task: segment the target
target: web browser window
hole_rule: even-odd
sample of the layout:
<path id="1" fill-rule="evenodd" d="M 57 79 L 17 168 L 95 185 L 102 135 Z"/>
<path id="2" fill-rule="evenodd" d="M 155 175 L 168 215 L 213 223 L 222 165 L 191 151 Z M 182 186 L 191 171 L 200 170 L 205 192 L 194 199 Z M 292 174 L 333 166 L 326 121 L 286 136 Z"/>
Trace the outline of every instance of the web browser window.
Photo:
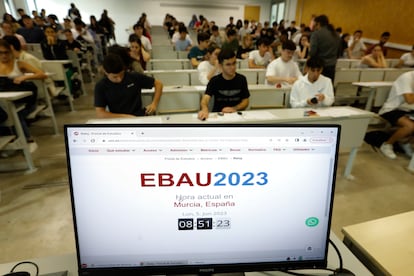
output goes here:
<path id="1" fill-rule="evenodd" d="M 80 125 L 65 127 L 69 172 L 79 258 L 84 267 L 105 267 L 128 266 L 246 263 L 315 259 L 323 259 L 327 251 L 339 139 L 339 126 L 334 126 L 210 125 L 203 127 L 192 125 Z"/>

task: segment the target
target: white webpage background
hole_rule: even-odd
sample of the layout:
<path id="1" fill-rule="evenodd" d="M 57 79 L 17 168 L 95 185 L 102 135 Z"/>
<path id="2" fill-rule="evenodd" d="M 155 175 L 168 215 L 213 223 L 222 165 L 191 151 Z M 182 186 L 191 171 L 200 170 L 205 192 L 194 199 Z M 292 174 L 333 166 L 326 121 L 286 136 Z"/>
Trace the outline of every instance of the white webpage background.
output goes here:
<path id="1" fill-rule="evenodd" d="M 256 154 L 242 155 L 243 160 L 226 161 L 175 161 L 165 160 L 163 156 L 144 155 L 107 155 L 101 156 L 71 155 L 72 180 L 75 196 L 76 217 L 81 256 L 115 255 L 150 256 L 150 260 L 154 260 L 154 254 L 162 253 L 164 261 L 166 255 L 174 256 L 178 251 L 181 259 L 193 259 L 197 253 L 207 253 L 259 251 L 296 248 L 300 249 L 306 246 L 320 247 L 326 237 L 326 204 L 330 190 L 329 169 L 332 165 L 331 154 L 297 154 Z M 140 187 L 140 173 L 173 173 L 177 179 L 183 172 L 193 177 L 198 171 L 203 176 L 207 172 L 240 173 L 251 172 L 255 174 L 265 171 L 268 175 L 268 184 L 250 186 L 202 187 L 183 185 L 179 187 Z M 186 218 L 185 212 L 222 212 L 228 213 L 222 217 L 231 218 L 231 229 L 177 231 L 177 218 Z M 182 208 L 174 207 L 178 195 L 218 195 L 233 195 L 234 207 L 210 208 Z M 310 217 L 316 217 L 321 221 L 317 227 L 306 227 L 305 220 Z M 203 202 L 206 200 L 194 200 L 194 202 Z"/>

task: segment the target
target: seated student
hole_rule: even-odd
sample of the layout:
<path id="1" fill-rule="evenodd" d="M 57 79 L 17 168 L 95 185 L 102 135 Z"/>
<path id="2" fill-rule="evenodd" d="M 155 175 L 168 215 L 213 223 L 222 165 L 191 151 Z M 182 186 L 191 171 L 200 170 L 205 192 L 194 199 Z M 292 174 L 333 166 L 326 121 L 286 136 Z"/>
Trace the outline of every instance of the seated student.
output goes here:
<path id="1" fill-rule="evenodd" d="M 186 28 L 187 33 L 186 34 L 185 38 L 192 44 L 193 44 L 193 42 L 184 23 L 182 22 L 177 22 L 177 23 L 174 27 L 175 31 L 173 35 L 172 36 L 171 41 L 172 45 L 175 45 L 176 41 L 180 38 L 180 34 L 179 29 L 183 27 Z"/>
<path id="2" fill-rule="evenodd" d="M 239 59 L 247 59 L 249 56 L 249 52 L 253 51 L 254 50 L 253 41 L 251 34 L 247 34 L 242 37 L 241 45 L 238 48 L 236 56 Z"/>
<path id="3" fill-rule="evenodd" d="M 210 42 L 217 44 L 219 48 L 220 46 L 220 49 L 225 41 L 225 37 L 224 34 L 221 33 L 218 26 L 217 25 L 213 25 L 211 28 L 211 30 L 212 34 L 210 38 Z"/>
<path id="4" fill-rule="evenodd" d="M 64 29 L 63 32 L 66 38 L 66 39 L 64 42 L 66 49 L 67 50 L 71 50 L 77 53 L 86 52 L 87 50 L 88 49 L 77 40 L 75 40 L 74 36 L 71 29 Z"/>
<path id="5" fill-rule="evenodd" d="M 130 51 L 127 47 L 121 46 L 117 44 L 111 45 L 113 46 L 108 47 L 107 52 L 110 53 L 118 55 L 121 59 L 125 67 L 125 70 L 131 72 L 135 72 L 139 73 L 144 74 L 144 71 L 140 63 L 131 57 Z"/>
<path id="6" fill-rule="evenodd" d="M 414 67 L 414 44 L 411 52 L 402 54 L 402 55 L 399 60 L 399 63 L 395 65 L 395 68 L 408 67 Z"/>
<path id="7" fill-rule="evenodd" d="M 10 45 L 5 39 L 0 39 L 0 75 L 7 78 L 2 79 L 2 83 L 0 85 L 0 91 L 32 91 L 32 95 L 19 100 L 17 102 L 25 104 L 25 107 L 19 111 L 19 118 L 28 143 L 34 143 L 33 146 L 30 146 L 32 151 L 37 147 L 31 135 L 26 120 L 26 116 L 36 108 L 37 92 L 37 87 L 29 80 L 36 79 L 45 79 L 46 75 L 43 71 L 36 68 L 25 62 L 15 59 Z"/>
<path id="8" fill-rule="evenodd" d="M 95 87 L 95 97 L 94 104 L 96 112 L 96 117 L 101 118 L 130 117 L 141 116 L 155 114 L 162 92 L 163 85 L 160 81 L 148 76 L 134 72 L 128 72 L 120 56 L 110 53 L 104 59 L 103 66 L 105 77 L 98 82 Z M 152 103 L 145 107 L 142 106 L 141 89 L 150 89 L 154 87 L 155 91 Z"/>
<path id="9" fill-rule="evenodd" d="M 144 35 L 145 29 L 144 25 L 140 23 L 136 23 L 133 27 L 134 33 L 140 38 L 142 46 L 144 47 L 145 51 L 151 55 L 152 47 L 152 45 L 150 39 Z"/>
<path id="10" fill-rule="evenodd" d="M 293 56 L 296 50 L 296 46 L 294 42 L 289 40 L 282 44 L 281 56 L 271 62 L 268 66 L 266 72 L 266 80 L 267 84 L 281 86 L 279 87 L 293 84 L 302 74 L 299 68 L 297 63 L 293 61 Z"/>
<path id="11" fill-rule="evenodd" d="M 135 71 L 140 72 L 135 63 L 139 63 L 142 69 L 141 71 L 147 69 L 147 64 L 150 59 L 151 58 L 149 53 L 145 51 L 145 50 L 139 37 L 132 33 L 129 37 L 129 45 L 130 43 L 129 52 L 130 56 L 133 60 L 133 61 L 132 65 Z"/>
<path id="12" fill-rule="evenodd" d="M 272 52 L 272 48 L 270 46 L 271 42 L 267 39 L 266 38 L 262 38 L 257 41 L 257 50 L 254 50 L 249 53 L 248 62 L 248 67 L 251 68 L 266 68 L 269 63 L 274 59 L 274 56 Z"/>
<path id="13" fill-rule="evenodd" d="M 391 136 L 388 140 L 383 143 L 380 148 L 381 152 L 387 157 L 391 159 L 395 159 L 396 155 L 393 149 L 393 145 L 395 142 L 399 142 L 401 148 L 403 149 L 407 156 L 412 157 L 413 153 L 409 140 L 413 138 L 414 132 L 414 120 L 407 116 L 413 112 L 403 108 L 403 104 L 414 104 L 414 71 L 409 71 L 399 76 L 393 84 L 388 97 L 379 112 L 379 115 L 388 121 L 394 126 L 399 127 Z"/>
<path id="14" fill-rule="evenodd" d="M 175 51 L 188 51 L 192 48 L 192 44 L 191 40 L 187 38 L 188 34 L 187 29 L 185 26 L 181 26 L 180 28 L 179 26 L 179 37 L 176 41 L 174 45 L 175 49 Z"/>
<path id="15" fill-rule="evenodd" d="M 207 48 L 209 44 L 210 35 L 207 33 L 202 32 L 197 34 L 197 37 L 198 45 L 191 48 L 188 54 L 188 59 L 190 59 L 191 64 L 193 68 L 197 68 L 197 67 L 201 61 L 205 60 L 205 56 L 207 52 Z"/>
<path id="16" fill-rule="evenodd" d="M 350 54 L 349 58 L 354 59 L 361 59 L 364 54 L 367 48 L 366 47 L 362 40 L 362 30 L 356 30 L 353 35 L 348 42 L 348 46 L 349 48 Z"/>
<path id="17" fill-rule="evenodd" d="M 66 51 L 66 48 L 65 41 L 58 39 L 58 35 L 55 29 L 54 29 L 50 26 L 46 26 L 44 31 L 45 35 L 45 39 L 40 43 L 41 45 L 42 52 L 45 59 L 50 60 L 67 60 L 68 58 Z"/>
<path id="18" fill-rule="evenodd" d="M 362 57 L 360 65 L 361 68 L 385 68 L 387 67 L 387 63 L 385 59 L 380 45 L 376 45 L 372 50 L 371 53 Z"/>
<path id="19" fill-rule="evenodd" d="M 323 68 L 323 60 L 318 57 L 312 57 L 306 61 L 307 74 L 301 77 L 294 83 L 291 91 L 290 100 L 290 104 L 292 108 L 307 107 L 314 107 L 331 106 L 334 101 L 334 96 L 332 83 L 330 78 L 321 75 Z"/>
<path id="20" fill-rule="evenodd" d="M 365 55 L 367 55 L 371 53 L 376 45 L 378 45 L 381 47 L 383 54 L 384 57 L 388 56 L 387 55 L 387 50 L 388 50 L 386 46 L 385 45 L 388 41 L 389 40 L 391 35 L 390 32 L 386 31 L 381 34 L 378 44 L 374 44 L 369 47 L 365 52 Z"/>
<path id="21" fill-rule="evenodd" d="M 298 44 L 296 52 L 299 59 L 306 59 L 309 57 L 310 41 L 310 36 L 306 34 L 302 34 L 299 40 L 299 44 Z M 283 50 L 283 44 L 282 46 L 282 52 Z"/>
<path id="22" fill-rule="evenodd" d="M 237 33 L 237 31 L 233 28 L 229 29 L 228 29 L 226 33 L 227 37 L 227 40 L 223 42 L 222 46 L 222 50 L 229 49 L 234 52 L 236 53 L 239 47 L 239 43 Z"/>
<path id="23" fill-rule="evenodd" d="M 212 111 L 215 112 L 231 113 L 246 109 L 248 107 L 250 94 L 248 89 L 247 78 L 236 72 L 237 61 L 235 52 L 229 49 L 222 49 L 218 56 L 219 63 L 222 73 L 212 78 L 207 85 L 206 91 L 201 101 L 201 109 L 198 114 L 198 117 L 201 121 L 207 119 L 209 115 L 209 111 L 208 107 L 210 99 L 214 96 L 214 103 Z"/>
<path id="24" fill-rule="evenodd" d="M 199 81 L 204 85 L 207 85 L 211 78 L 221 73 L 221 71 L 218 60 L 218 55 L 220 51 L 220 48 L 214 43 L 212 43 L 207 49 L 207 60 L 201 62 L 197 68 L 198 73 L 199 77 Z"/>
<path id="25" fill-rule="evenodd" d="M 17 37 L 13 36 L 5 36 L 4 39 L 10 44 L 14 58 L 15 58 L 19 61 L 22 61 L 27 63 L 37 69 L 42 70 L 42 66 L 41 62 L 38 58 L 27 52 L 22 49 L 22 44 L 21 46 L 20 42 Z M 48 78 L 47 77 L 44 81 L 50 94 L 53 96 L 57 96 L 56 92 L 56 88 L 54 83 L 52 79 Z"/>

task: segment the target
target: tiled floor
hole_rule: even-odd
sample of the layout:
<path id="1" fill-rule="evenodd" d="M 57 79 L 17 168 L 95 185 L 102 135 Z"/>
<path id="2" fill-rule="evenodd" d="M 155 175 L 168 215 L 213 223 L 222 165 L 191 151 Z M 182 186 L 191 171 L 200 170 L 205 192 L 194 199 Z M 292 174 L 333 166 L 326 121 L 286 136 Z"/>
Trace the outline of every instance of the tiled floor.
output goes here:
<path id="1" fill-rule="evenodd" d="M 54 136 L 48 120 L 44 120 L 34 123 L 31 129 L 39 146 L 38 150 L 33 153 L 34 162 L 38 170 L 30 175 L 21 171 L 13 172 L 0 172 L 0 263 L 8 262 L 36 257 L 69 253 L 75 251 L 74 239 L 63 135 Z M 340 154 L 338 173 L 333 214 L 332 229 L 340 237 L 343 226 L 408 211 L 414 210 L 414 175 L 405 170 L 409 160 L 402 156 L 393 161 L 387 159 L 364 144 L 358 153 L 354 166 L 353 174 L 356 180 L 350 181 L 341 177 L 348 156 L 345 152 Z M 83 96 L 75 101 L 76 112 L 68 112 L 68 107 L 59 108 L 57 115 L 61 133 L 63 123 L 82 123 L 94 116 L 92 91 L 88 96 Z M 24 159 L 20 156 L 16 156 L 11 159 L 0 159 L 0 170 L 7 164 Z"/>

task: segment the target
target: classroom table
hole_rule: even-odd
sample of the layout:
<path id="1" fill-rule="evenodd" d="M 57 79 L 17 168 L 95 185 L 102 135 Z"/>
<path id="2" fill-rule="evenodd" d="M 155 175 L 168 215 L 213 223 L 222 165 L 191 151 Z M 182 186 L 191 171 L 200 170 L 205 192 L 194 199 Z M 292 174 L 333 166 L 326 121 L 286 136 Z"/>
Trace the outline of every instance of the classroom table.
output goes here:
<path id="1" fill-rule="evenodd" d="M 39 267 L 39 274 L 42 275 L 48 273 L 53 273 L 61 271 L 67 271 L 69 276 L 78 275 L 77 268 L 77 261 L 75 252 L 65 255 L 44 257 L 25 260 L 35 262 Z M 358 276 L 367 276 L 372 275 L 364 266 L 347 248 L 331 230 L 330 238 L 338 248 L 342 256 L 344 268 L 350 270 Z M 339 263 L 337 254 L 330 244 L 328 248 L 328 268 L 335 269 L 339 267 Z M 283 276 L 288 274 L 278 271 L 273 271 L 269 272 L 246 272 L 245 276 Z M 332 274 L 332 271 L 306 269 L 308 270 L 300 270 L 301 273 L 309 273 L 312 275 L 316 275 L 327 276 Z M 18 261 L 2 264 L 0 264 L 0 274 L 2 275 L 10 272 L 10 270 Z M 19 267 L 24 271 L 34 272 L 33 266 L 26 264 Z"/>
<path id="2" fill-rule="evenodd" d="M 377 81 L 373 82 L 352 82 L 352 84 L 359 87 L 368 88 L 370 89 L 368 97 L 366 104 L 365 109 L 366 110 L 370 111 L 372 108 L 374 98 L 378 90 L 378 88 L 384 88 L 391 87 L 393 83 L 394 82 L 382 81 Z"/>
<path id="3" fill-rule="evenodd" d="M 414 275 L 414 268 L 413 264 L 414 256 L 414 211 L 412 211 L 369 221 L 344 227 L 342 231 L 344 235 L 344 243 L 371 271 L 375 275 L 387 275 L 410 276 Z"/>
<path id="4" fill-rule="evenodd" d="M 23 91 L 15 92 L 0 92 L 0 102 L 6 107 L 5 110 L 7 112 L 10 119 L 15 130 L 16 138 L 3 147 L 2 150 L 22 150 L 25 158 L 29 173 L 36 171 L 28 144 L 18 115 L 19 108 L 14 101 L 21 99 L 28 96 L 32 95 L 32 91 Z"/>
<path id="5" fill-rule="evenodd" d="M 210 113 L 208 119 L 204 121 L 200 121 L 197 117 L 197 113 L 187 113 L 156 116 L 129 118 L 97 119 L 89 120 L 88 123 L 111 123 L 116 124 L 123 123 L 127 124 L 132 123 L 152 123 L 156 124 L 165 123 L 187 124 L 189 123 L 198 124 L 221 123 L 219 124 L 232 123 L 238 124 L 249 123 L 280 124 L 340 124 L 342 128 L 341 132 L 340 149 L 350 149 L 350 152 L 344 173 L 344 177 L 351 180 L 353 179 L 351 172 L 354 160 L 356 156 L 358 149 L 362 144 L 370 120 L 375 114 L 371 112 L 351 107 L 329 107 L 325 108 L 312 109 L 317 112 L 316 116 L 305 116 L 305 112 L 311 110 L 308 108 L 297 108 L 250 110 L 237 113 L 227 113 L 221 116 L 217 113 Z"/>
<path id="6" fill-rule="evenodd" d="M 199 85 L 199 86 L 178 85 L 176 86 L 163 86 L 163 94 L 161 97 L 159 105 L 160 109 L 165 110 L 176 110 L 180 109 L 185 110 L 196 109 L 197 111 L 200 107 L 200 101 L 206 90 L 206 86 Z M 279 108 L 287 107 L 289 104 L 289 97 L 291 86 L 285 86 L 278 88 L 272 85 L 257 84 L 255 85 L 248 85 L 250 93 L 249 105 L 248 109 Z M 151 89 L 142 89 L 142 98 L 143 106 L 149 105 L 152 101 L 154 90 L 153 88 Z M 199 93 L 199 98 L 198 100 L 194 97 L 189 96 Z"/>

